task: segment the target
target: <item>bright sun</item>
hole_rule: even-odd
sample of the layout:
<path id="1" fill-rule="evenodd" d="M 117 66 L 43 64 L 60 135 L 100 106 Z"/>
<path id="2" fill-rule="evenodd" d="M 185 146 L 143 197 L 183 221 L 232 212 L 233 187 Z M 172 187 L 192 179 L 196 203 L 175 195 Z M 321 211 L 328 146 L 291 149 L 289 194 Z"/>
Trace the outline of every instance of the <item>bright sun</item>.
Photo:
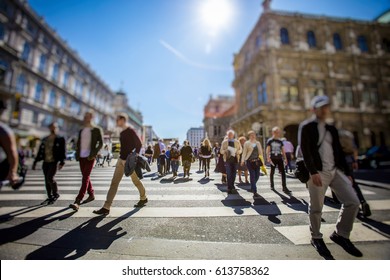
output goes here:
<path id="1" fill-rule="evenodd" d="M 200 7 L 200 14 L 202 23 L 212 35 L 216 35 L 220 30 L 228 27 L 232 20 L 233 14 L 233 6 L 230 0 L 204 0 Z"/>

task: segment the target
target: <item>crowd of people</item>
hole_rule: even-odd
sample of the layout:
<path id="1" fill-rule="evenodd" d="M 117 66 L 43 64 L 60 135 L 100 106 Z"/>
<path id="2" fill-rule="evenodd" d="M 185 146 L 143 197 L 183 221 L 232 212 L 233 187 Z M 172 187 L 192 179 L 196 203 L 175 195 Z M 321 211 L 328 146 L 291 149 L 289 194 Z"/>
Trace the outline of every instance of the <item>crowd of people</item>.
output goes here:
<path id="1" fill-rule="evenodd" d="M 118 189 L 119 184 L 124 174 L 129 175 L 139 192 L 140 200 L 134 207 L 144 207 L 148 201 L 145 188 L 138 173 L 134 171 L 135 165 L 139 164 L 138 157 L 143 157 L 146 164 L 156 162 L 158 177 L 171 173 L 175 179 L 179 175 L 179 165 L 183 167 L 183 177 L 189 179 L 191 174 L 191 165 L 199 159 L 199 171 L 204 172 L 204 178 L 209 180 L 211 163 L 214 158 L 215 171 L 222 174 L 221 182 L 227 185 L 227 194 L 237 194 L 236 185 L 237 173 L 239 182 L 249 184 L 254 198 L 260 197 L 258 190 L 258 181 L 261 175 L 261 168 L 268 164 L 270 168 L 270 177 L 269 189 L 275 190 L 274 176 L 277 168 L 281 178 L 281 185 L 284 193 L 291 196 L 291 192 L 287 187 L 286 173 L 293 171 L 294 148 L 292 143 L 282 138 L 282 130 L 278 127 L 272 128 L 272 136 L 263 148 L 254 131 L 249 131 L 246 136 L 237 137 L 233 130 L 228 130 L 223 142 L 213 144 L 206 137 L 200 147 L 193 148 L 187 139 L 181 146 L 177 141 L 171 145 L 165 145 L 161 139 L 155 145 L 142 148 L 142 143 L 136 132 L 128 125 L 127 115 L 119 114 L 116 120 L 117 126 L 121 129 L 119 158 L 116 163 L 114 172 L 104 205 L 93 213 L 100 215 L 108 215 Z M 329 186 L 342 205 L 335 232 L 329 238 L 344 248 L 349 253 L 358 257 L 363 255 L 349 239 L 353 223 L 361 204 L 364 216 L 370 216 L 370 209 L 352 175 L 352 170 L 356 167 L 356 149 L 343 149 L 338 130 L 325 122 L 330 111 L 329 100 L 327 96 L 316 96 L 312 101 L 313 116 L 300 124 L 298 135 L 298 145 L 296 154 L 302 158 L 310 176 L 306 184 L 310 198 L 309 211 L 311 243 L 321 255 L 328 259 L 333 258 L 323 240 L 321 230 L 321 219 L 326 190 Z M 104 146 L 102 129 L 93 123 L 94 112 L 87 112 L 84 116 L 84 125 L 79 131 L 76 147 L 76 155 L 82 176 L 81 186 L 75 200 L 69 207 L 76 211 L 84 204 L 95 200 L 94 189 L 90 177 L 92 170 L 98 159 L 100 164 L 111 160 L 112 156 L 107 145 Z M 50 135 L 43 138 L 32 167 L 34 170 L 38 161 L 43 161 L 42 169 L 44 174 L 48 205 L 54 203 L 60 196 L 55 177 L 57 171 L 64 167 L 66 155 L 66 143 L 64 138 L 58 135 L 58 125 L 54 123 L 49 125 Z M 18 179 L 18 158 L 14 134 L 7 125 L 0 123 L 0 181 L 8 180 L 12 186 Z M 4 103 L 0 103 L 0 109 L 5 110 Z"/>

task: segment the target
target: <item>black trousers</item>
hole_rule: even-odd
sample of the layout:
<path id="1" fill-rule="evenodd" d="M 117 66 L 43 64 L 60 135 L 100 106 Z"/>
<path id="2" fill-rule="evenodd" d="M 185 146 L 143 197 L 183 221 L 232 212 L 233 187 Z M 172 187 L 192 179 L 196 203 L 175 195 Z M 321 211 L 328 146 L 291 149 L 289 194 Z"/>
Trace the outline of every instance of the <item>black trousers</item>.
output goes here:
<path id="1" fill-rule="evenodd" d="M 283 159 L 281 158 L 271 158 L 271 162 L 272 160 L 273 164 L 271 164 L 270 183 L 272 188 L 274 188 L 274 176 L 276 167 L 277 167 L 282 177 L 282 187 L 284 188 L 288 187 L 286 185 L 286 176 Z"/>
<path id="2" fill-rule="evenodd" d="M 58 188 L 57 183 L 54 178 L 56 174 L 57 170 L 57 163 L 55 162 L 50 163 L 46 162 L 44 162 L 42 167 L 45 179 L 45 184 L 48 197 L 49 198 L 51 198 L 58 195 Z"/>

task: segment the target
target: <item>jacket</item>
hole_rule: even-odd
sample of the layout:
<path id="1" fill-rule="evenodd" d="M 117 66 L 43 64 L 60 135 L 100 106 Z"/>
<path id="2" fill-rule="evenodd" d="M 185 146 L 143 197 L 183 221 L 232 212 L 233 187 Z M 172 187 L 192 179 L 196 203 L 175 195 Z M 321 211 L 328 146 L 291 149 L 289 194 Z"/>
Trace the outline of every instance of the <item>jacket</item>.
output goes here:
<path id="1" fill-rule="evenodd" d="M 52 149 L 54 160 L 57 164 L 59 161 L 61 165 L 65 165 L 66 153 L 66 145 L 64 137 L 56 135 L 55 139 L 54 140 L 53 151 Z M 43 138 L 36 157 L 35 156 L 34 164 L 45 159 L 45 147 L 46 141 L 47 141 L 49 136 Z"/>
<path id="2" fill-rule="evenodd" d="M 225 162 L 227 161 L 228 145 L 228 140 L 224 140 L 221 145 L 221 149 L 220 152 L 223 156 Z M 234 141 L 234 145 L 236 150 L 236 156 L 240 155 L 242 152 L 242 147 L 239 141 L 235 139 Z"/>
<path id="3" fill-rule="evenodd" d="M 136 172 L 137 176 L 141 179 L 143 178 L 143 174 L 142 170 L 147 170 L 147 173 L 151 171 L 147 158 L 143 156 L 138 156 L 135 151 L 131 153 L 130 153 L 126 160 L 125 165 L 125 176 L 129 177 L 133 172 Z"/>
<path id="4" fill-rule="evenodd" d="M 251 142 L 250 141 L 246 141 L 243 148 L 243 151 L 241 159 L 241 163 L 243 163 L 247 160 L 248 160 L 252 153 L 254 149 Z M 256 141 L 257 149 L 258 147 L 259 156 L 263 154 L 263 151 L 261 145 L 259 141 Z"/>
<path id="5" fill-rule="evenodd" d="M 103 146 L 103 133 L 101 128 L 97 126 L 92 126 L 91 129 L 91 151 L 89 156 L 88 159 L 95 159 L 100 150 Z M 79 130 L 79 135 L 76 146 L 76 160 L 79 160 L 80 157 L 81 133 L 83 129 Z"/>
<path id="6" fill-rule="evenodd" d="M 309 119 L 301 124 L 301 130 L 299 133 L 300 146 L 305 164 L 311 175 L 316 174 L 323 169 L 322 162 L 319 152 L 319 148 L 318 144 L 319 140 L 318 121 L 314 119 Z M 335 163 L 336 168 L 337 168 L 344 172 L 347 176 L 351 176 L 351 171 L 346 162 L 344 153 L 340 143 L 338 131 L 334 126 L 326 124 L 325 129 L 331 133 L 332 139 L 332 145 Z"/>

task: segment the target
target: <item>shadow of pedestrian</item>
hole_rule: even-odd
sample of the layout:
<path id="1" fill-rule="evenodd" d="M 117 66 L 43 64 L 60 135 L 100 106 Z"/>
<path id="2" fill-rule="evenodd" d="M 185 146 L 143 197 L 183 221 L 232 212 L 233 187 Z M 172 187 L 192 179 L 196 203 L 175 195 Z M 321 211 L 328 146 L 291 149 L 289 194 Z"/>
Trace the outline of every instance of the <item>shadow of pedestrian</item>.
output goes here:
<path id="1" fill-rule="evenodd" d="M 1 229 L 0 232 L 0 245 L 16 241 L 26 237 L 32 234 L 42 227 L 51 223 L 57 220 L 63 220 L 68 218 L 72 216 L 75 212 L 69 212 L 57 217 L 50 218 L 57 215 L 70 209 L 66 207 L 57 211 L 53 213 L 48 214 L 38 218 L 33 219 L 18 225 L 9 228 Z"/>
<path id="2" fill-rule="evenodd" d="M 189 183 L 187 182 L 194 180 L 191 178 L 178 178 L 174 180 L 174 184 L 176 184 Z"/>
<path id="3" fill-rule="evenodd" d="M 46 206 L 47 205 L 43 205 L 39 204 L 40 205 L 35 205 L 27 207 L 4 214 L 0 216 L 0 223 L 3 223 L 11 220 L 15 217 L 31 212 L 35 210 Z"/>
<path id="4" fill-rule="evenodd" d="M 308 203 L 303 199 L 299 199 L 292 195 L 293 194 L 288 195 L 278 192 L 280 191 L 274 190 L 272 191 L 277 194 L 282 200 L 282 203 L 289 207 L 290 208 L 298 212 L 304 212 L 308 214 Z"/>
<path id="5" fill-rule="evenodd" d="M 252 208 L 261 216 L 267 216 L 268 220 L 273 223 L 275 224 L 279 224 L 281 223 L 280 219 L 276 216 L 278 216 L 282 214 L 279 208 L 275 202 L 273 201 L 270 202 L 260 195 L 260 196 L 255 198 L 254 201 Z"/>
<path id="6" fill-rule="evenodd" d="M 136 208 L 120 217 L 106 223 L 99 227 L 98 224 L 107 218 L 104 216 L 97 216 L 81 224 L 58 239 L 47 245 L 40 248 L 26 256 L 26 259 L 51 260 L 75 260 L 87 254 L 91 250 L 107 250 L 112 244 L 116 240 L 126 235 L 128 232 L 120 232 L 124 229 L 121 227 L 113 228 L 118 224 L 129 217 L 130 217 L 140 210 L 140 208 Z"/>
<path id="7" fill-rule="evenodd" d="M 363 225 L 372 230 L 388 238 L 390 238 L 390 225 L 384 223 L 379 221 L 374 220 L 370 218 L 364 217 L 362 215 L 358 215 L 357 219 L 358 218 L 361 221 Z"/>

